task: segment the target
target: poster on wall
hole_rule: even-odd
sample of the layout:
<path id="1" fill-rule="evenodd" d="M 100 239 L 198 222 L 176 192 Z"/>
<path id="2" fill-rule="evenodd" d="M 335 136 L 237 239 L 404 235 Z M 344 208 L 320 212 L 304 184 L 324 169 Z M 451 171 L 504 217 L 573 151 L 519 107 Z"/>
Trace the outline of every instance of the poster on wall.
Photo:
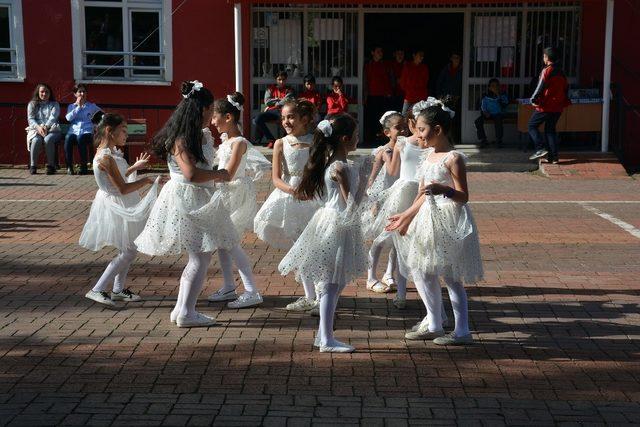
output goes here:
<path id="1" fill-rule="evenodd" d="M 516 46 L 518 21 L 516 16 L 476 16 L 474 23 L 474 47 L 491 47 Z"/>
<path id="2" fill-rule="evenodd" d="M 343 40 L 343 19 L 328 19 L 314 18 L 312 22 L 313 28 L 313 39 L 320 41 L 320 40 L 337 41 Z"/>
<path id="3" fill-rule="evenodd" d="M 273 64 L 300 64 L 302 56 L 301 21 L 289 19 L 279 19 L 275 25 L 269 27 L 269 42 L 270 62 Z"/>

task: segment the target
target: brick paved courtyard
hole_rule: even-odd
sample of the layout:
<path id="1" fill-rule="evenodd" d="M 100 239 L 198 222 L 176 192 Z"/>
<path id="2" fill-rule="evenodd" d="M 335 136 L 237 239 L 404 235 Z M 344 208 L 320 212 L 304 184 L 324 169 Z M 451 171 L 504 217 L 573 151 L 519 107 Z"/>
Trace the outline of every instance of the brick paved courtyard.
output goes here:
<path id="1" fill-rule="evenodd" d="M 144 296 L 144 302 L 109 310 L 82 297 L 115 253 L 107 250 L 95 254 L 76 246 L 95 188 L 92 177 L 31 176 L 21 169 L 1 169 L 0 176 L 0 425 L 7 425 L 280 425 L 343 424 L 388 425 L 425 424 L 630 424 L 640 422 L 640 239 L 632 234 L 640 227 L 640 183 L 630 178 L 565 180 L 545 178 L 535 174 L 470 173 L 473 208 L 479 226 L 486 272 L 486 280 L 468 288 L 471 325 L 477 343 L 469 347 L 443 348 L 428 342 L 405 342 L 404 332 L 425 315 L 414 288 L 410 288 L 408 310 L 394 309 L 391 297 L 366 292 L 363 279 L 347 288 L 340 301 L 336 334 L 359 349 L 352 355 L 323 355 L 311 347 L 318 319 L 280 309 L 301 291 L 291 277 L 283 278 L 275 270 L 283 253 L 269 248 L 250 234 L 244 241 L 266 302 L 257 309 L 232 310 L 201 300 L 199 310 L 217 317 L 221 325 L 206 329 L 177 329 L 168 320 L 177 292 L 177 282 L 186 259 L 139 257 L 131 269 L 129 285 Z M 215 255 L 203 296 L 217 288 L 221 277 Z M 260 182 L 262 201 L 268 192 L 268 182 Z M 610 221 L 611 217 L 629 225 L 626 230 Z"/>

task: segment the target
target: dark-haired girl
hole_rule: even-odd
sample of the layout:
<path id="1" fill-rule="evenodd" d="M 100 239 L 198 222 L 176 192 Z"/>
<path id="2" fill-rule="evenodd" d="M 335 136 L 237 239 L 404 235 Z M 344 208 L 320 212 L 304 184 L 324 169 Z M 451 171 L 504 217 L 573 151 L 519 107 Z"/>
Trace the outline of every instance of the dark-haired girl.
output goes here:
<path id="1" fill-rule="evenodd" d="M 233 224 L 241 238 L 246 231 L 253 229 L 253 220 L 257 211 L 257 198 L 254 180 L 271 168 L 271 163 L 242 136 L 239 125 L 244 98 L 241 93 L 237 92 L 224 98 L 214 101 L 212 122 L 222 137 L 223 143 L 219 146 L 217 155 L 219 168 L 224 168 L 228 173 L 228 181 L 219 185 L 220 191 L 231 216 Z M 221 248 L 218 253 L 224 278 L 223 287 L 208 297 L 210 302 L 231 301 L 226 305 L 230 308 L 242 308 L 255 306 L 261 304 L 263 300 L 257 289 L 253 275 L 251 262 L 239 244 L 233 247 L 231 251 Z M 238 296 L 235 290 L 232 259 L 236 263 L 244 286 L 244 293 Z"/>
<path id="2" fill-rule="evenodd" d="M 357 148 L 358 132 L 355 120 L 348 115 L 342 114 L 320 122 L 315 132 L 309 158 L 304 168 L 302 179 L 295 192 L 295 196 L 300 200 L 323 199 L 323 205 L 315 214 L 298 239 L 279 265 L 280 272 L 284 275 L 294 271 L 298 281 L 315 283 L 319 302 L 320 323 L 315 345 L 319 346 L 321 352 L 354 352 L 354 347 L 335 339 L 333 333 L 334 316 L 339 296 L 344 287 L 366 270 L 366 255 L 361 228 L 360 214 L 357 208 L 360 198 L 366 187 L 366 177 L 361 177 L 364 169 L 347 162 L 347 154 Z"/>
<path id="3" fill-rule="evenodd" d="M 127 137 L 127 124 L 121 115 L 99 111 L 94 116 L 96 152 L 93 162 L 94 175 L 98 188 L 88 217 L 79 240 L 80 245 L 95 252 L 106 246 L 112 246 L 118 249 L 119 253 L 110 263 L 93 288 L 85 296 L 99 303 L 112 306 L 116 300 L 139 301 L 140 297 L 124 287 L 129 267 L 138 252 L 133 241 L 142 231 L 157 196 L 158 179 L 154 181 L 150 176 L 137 180 L 136 171 L 145 167 L 149 158 L 148 154 L 143 154 L 130 168 L 119 148 L 125 145 Z M 148 184 L 154 184 L 143 199 L 138 191 Z M 112 282 L 113 286 L 111 294 L 106 291 Z"/>
<path id="4" fill-rule="evenodd" d="M 296 189 L 302 178 L 304 167 L 308 160 L 313 136 L 310 130 L 316 114 L 315 106 L 308 100 L 299 99 L 286 101 L 281 111 L 282 125 L 288 135 L 275 142 L 273 154 L 272 180 L 275 188 L 261 207 L 254 219 L 254 230 L 258 237 L 273 247 L 284 249 L 289 249 L 298 238 L 320 205 L 318 200 L 299 201 L 294 197 Z M 309 311 L 317 307 L 315 288 L 314 282 L 303 282 L 304 295 L 286 306 L 286 310 L 293 311 Z"/>
<path id="5" fill-rule="evenodd" d="M 28 121 L 27 134 L 27 149 L 30 153 L 30 164 L 29 169 L 31 174 L 37 173 L 37 168 L 39 153 L 44 145 L 47 160 L 46 173 L 48 175 L 55 174 L 56 170 L 56 145 L 62 136 L 59 121 L 60 107 L 53 94 L 50 87 L 45 83 L 38 83 L 27 107 L 27 117 Z"/>
<path id="6" fill-rule="evenodd" d="M 393 237 L 399 256 L 401 273 L 407 277 L 411 276 L 426 306 L 428 316 L 416 329 L 406 333 L 405 338 L 415 340 L 434 339 L 434 343 L 441 345 L 460 345 L 472 342 L 468 321 L 467 298 L 463 282 L 473 282 L 482 278 L 483 273 L 477 229 L 467 202 L 469 198 L 464 154 L 452 149 L 447 134 L 450 130 L 454 112 L 441 102 L 431 98 L 427 102 L 432 104 L 417 114 L 416 126 L 418 135 L 427 147 L 417 174 L 422 183 L 419 189 L 419 194 L 412 206 L 403 212 L 390 218 L 389 231 L 397 230 Z M 455 329 L 446 336 L 443 329 L 442 310 L 441 278 L 446 284 L 454 312 Z"/>
<path id="7" fill-rule="evenodd" d="M 214 319 L 196 311 L 196 303 L 202 289 L 213 251 L 220 249 L 230 249 L 239 243 L 239 238 L 219 192 L 215 191 L 214 181 L 228 180 L 229 174 L 224 170 L 212 170 L 214 151 L 211 139 L 207 138 L 202 129 L 209 125 L 213 112 L 213 95 L 198 80 L 182 83 L 181 92 L 182 100 L 162 129 L 154 137 L 152 143 L 156 152 L 167 158 L 171 179 L 163 188 L 144 229 L 135 242 L 141 252 L 151 255 L 176 255 L 187 252 L 189 260 L 182 274 L 176 305 L 169 318 L 180 327 L 210 326 L 216 323 Z"/>

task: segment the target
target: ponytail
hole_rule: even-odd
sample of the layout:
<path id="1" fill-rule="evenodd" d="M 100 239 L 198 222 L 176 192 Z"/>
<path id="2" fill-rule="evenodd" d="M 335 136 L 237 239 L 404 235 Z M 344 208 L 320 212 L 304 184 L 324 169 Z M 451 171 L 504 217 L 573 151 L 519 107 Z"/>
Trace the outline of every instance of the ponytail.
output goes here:
<path id="1" fill-rule="evenodd" d="M 324 180 L 324 175 L 329 163 L 332 154 L 339 145 L 342 136 L 346 136 L 351 137 L 356 129 L 356 122 L 352 117 L 346 114 L 340 114 L 332 117 L 330 121 L 325 120 L 320 123 L 314 132 L 313 141 L 310 151 L 309 158 L 304 168 L 302 178 L 299 185 L 296 189 L 294 195 L 298 200 L 310 200 L 315 198 L 324 196 L 325 191 Z"/>

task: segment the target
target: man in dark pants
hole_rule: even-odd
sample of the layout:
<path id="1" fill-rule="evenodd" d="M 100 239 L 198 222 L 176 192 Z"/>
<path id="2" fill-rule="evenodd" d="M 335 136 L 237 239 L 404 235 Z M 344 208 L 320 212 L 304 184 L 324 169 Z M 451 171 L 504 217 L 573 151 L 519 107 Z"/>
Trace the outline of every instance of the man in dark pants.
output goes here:
<path id="1" fill-rule="evenodd" d="M 556 125 L 563 111 L 570 103 L 567 94 L 568 82 L 564 73 L 556 62 L 559 56 L 558 51 L 554 48 L 548 47 L 543 50 L 543 61 L 545 66 L 540 75 L 537 86 L 531 98 L 531 102 L 536 110 L 531 117 L 528 124 L 528 131 L 535 145 L 536 152 L 529 159 L 536 160 L 548 154 L 548 161 L 554 164 L 558 164 L 558 138 L 556 130 Z M 549 148 L 544 149 L 544 140 L 538 128 L 543 122 L 545 126 L 545 134 Z"/>

